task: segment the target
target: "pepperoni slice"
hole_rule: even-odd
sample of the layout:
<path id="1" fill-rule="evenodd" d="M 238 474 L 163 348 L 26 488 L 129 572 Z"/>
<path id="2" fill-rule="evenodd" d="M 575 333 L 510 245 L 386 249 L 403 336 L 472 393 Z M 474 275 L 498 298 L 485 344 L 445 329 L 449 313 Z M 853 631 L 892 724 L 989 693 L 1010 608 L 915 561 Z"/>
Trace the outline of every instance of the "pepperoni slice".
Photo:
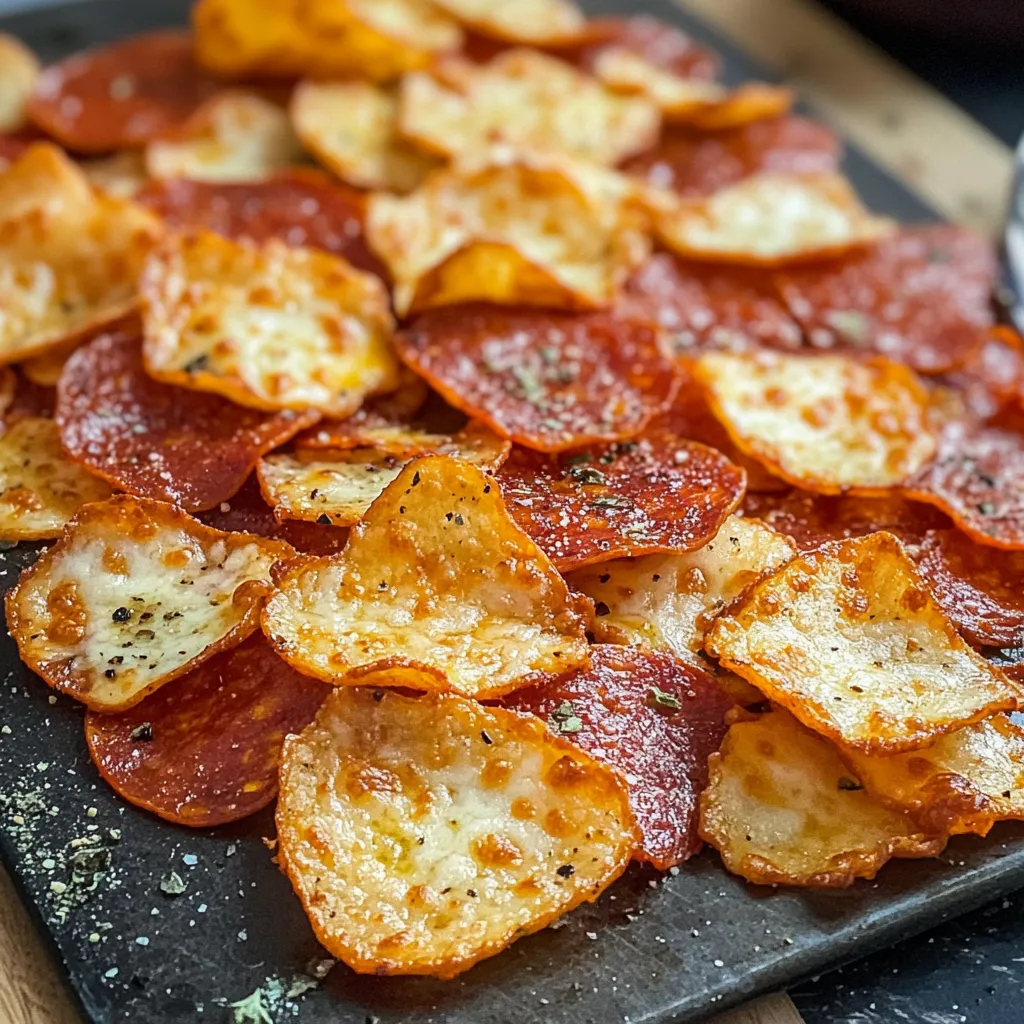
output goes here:
<path id="1" fill-rule="evenodd" d="M 115 486 L 138 496 L 171 502 L 189 511 L 212 507 L 236 494 L 261 456 L 317 421 L 316 413 L 281 412 L 273 415 L 245 408 L 217 396 L 163 385 L 145 374 L 138 335 L 126 332 L 101 336 L 76 351 L 65 366 L 59 383 L 56 416 L 63 444 L 70 457 Z"/>
<path id="2" fill-rule="evenodd" d="M 590 73 L 602 51 L 610 47 L 624 49 L 642 58 L 655 67 L 683 78 L 711 81 L 716 77 L 719 69 L 719 60 L 714 52 L 700 45 L 674 25 L 649 16 L 638 16 L 627 18 L 606 17 L 590 19 L 580 37 L 570 44 L 557 47 L 550 52 Z"/>
<path id="3" fill-rule="evenodd" d="M 555 452 L 594 442 L 628 438 L 638 434 L 655 414 L 670 403 L 678 385 L 671 361 L 663 351 L 658 330 L 650 323 L 602 313 L 578 315 L 527 309 L 510 309 L 476 304 L 431 310 L 395 337 L 398 355 L 457 408 L 492 427 L 497 433 L 538 451 Z"/>
<path id="4" fill-rule="evenodd" d="M 735 129 L 711 133 L 676 127 L 666 128 L 657 147 L 626 162 L 624 170 L 657 187 L 671 189 L 685 196 L 706 196 L 760 172 L 820 173 L 837 170 L 841 157 L 841 145 L 837 137 L 824 126 L 803 118 L 786 116 L 781 118 L 758 121 Z"/>
<path id="5" fill-rule="evenodd" d="M 85 729 L 90 755 L 103 777 L 122 798 L 167 820 L 196 828 L 212 827 L 245 818 L 269 804 L 276 795 L 280 757 L 285 736 L 301 731 L 312 719 L 332 687 L 299 674 L 281 660 L 259 634 L 153 694 L 127 712 L 114 714 L 86 713 Z"/>
<path id="6" fill-rule="evenodd" d="M 364 200 L 362 194 L 315 171 L 297 170 L 283 173 L 260 182 L 240 183 L 201 182 L 182 179 L 148 183 L 135 198 L 159 215 L 173 228 L 206 228 L 229 238 L 248 237 L 259 243 L 277 237 L 290 245 L 320 248 L 344 258 L 356 267 L 384 277 L 382 265 L 367 247 L 364 236 Z"/>
<path id="7" fill-rule="evenodd" d="M 548 722 L 549 728 L 593 756 L 619 769 L 628 781 L 631 806 L 643 834 L 642 851 L 636 856 L 662 870 L 684 862 L 702 848 L 698 834 L 699 796 L 708 783 L 708 755 L 718 750 L 726 730 L 725 717 L 733 702 L 710 675 L 663 652 L 632 646 L 592 645 L 590 668 L 558 681 L 517 691 L 501 700 L 504 707 L 535 714 Z"/>
<path id="8" fill-rule="evenodd" d="M 657 253 L 632 275 L 625 287 L 627 308 L 647 316 L 663 329 L 675 354 L 684 360 L 708 349 L 744 350 L 766 347 L 793 350 L 803 347 L 801 329 L 779 298 L 770 273 L 755 268 L 690 262 L 669 253 Z"/>
<path id="9" fill-rule="evenodd" d="M 1024 391 L 1024 343 L 1017 332 L 1007 326 L 997 326 L 987 333 L 967 355 L 963 363 L 952 372 L 939 378 L 939 383 L 955 391 L 962 399 L 970 415 L 980 420 L 992 419 L 1001 412 L 1020 408 Z"/>
<path id="10" fill-rule="evenodd" d="M 29 116 L 36 125 L 71 150 L 84 153 L 100 153 L 141 146 L 158 135 L 182 126 L 202 102 L 212 96 L 221 86 L 194 63 L 190 34 L 180 31 L 164 31 L 131 37 L 103 48 L 78 53 L 42 72 L 29 104 Z"/>
<path id="11" fill-rule="evenodd" d="M 904 363 L 923 373 L 944 373 L 963 362 L 993 323 L 991 300 L 998 272 L 994 248 L 990 242 L 966 229 L 952 225 L 927 225 L 903 230 L 862 253 L 836 261 L 788 270 L 777 276 L 778 286 L 790 312 L 799 322 L 810 345 L 817 349 L 876 353 Z"/>
<path id="12" fill-rule="evenodd" d="M 976 544 L 958 530 L 930 530 L 914 553 L 922 575 L 928 580 L 934 596 L 967 640 L 974 645 L 1007 648 L 1024 647 L 1024 552 L 1007 552 Z"/>
<path id="13" fill-rule="evenodd" d="M 561 572 L 613 559 L 667 551 L 688 551 L 702 547 L 716 536 L 722 524 L 742 499 L 746 474 L 719 452 L 664 431 L 648 433 L 635 440 L 588 448 L 564 455 L 546 455 L 516 447 L 497 475 L 509 511 L 520 527 L 546 552 Z"/>
<path id="14" fill-rule="evenodd" d="M 248 533 L 267 538 L 285 541 L 298 551 L 317 556 L 329 556 L 339 553 L 344 547 L 348 537 L 348 529 L 297 520 L 277 521 L 262 495 L 255 475 L 252 475 L 235 495 L 211 509 L 198 513 L 196 517 L 207 526 L 230 533 Z"/>

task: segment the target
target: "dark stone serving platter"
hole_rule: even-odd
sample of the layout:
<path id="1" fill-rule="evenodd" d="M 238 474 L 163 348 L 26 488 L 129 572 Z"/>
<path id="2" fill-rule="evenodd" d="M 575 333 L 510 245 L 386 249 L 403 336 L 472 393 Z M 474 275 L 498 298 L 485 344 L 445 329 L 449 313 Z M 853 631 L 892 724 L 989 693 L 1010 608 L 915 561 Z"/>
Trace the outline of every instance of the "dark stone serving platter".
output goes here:
<path id="1" fill-rule="evenodd" d="M 13 642 L 0 637 L 0 664 L 7 668 L 0 686 L 0 855 L 52 946 L 86 1019 L 97 1024 L 249 1020 L 227 1006 L 255 994 L 271 1020 L 321 1024 L 608 1024 L 692 1022 L 767 990 L 785 986 L 909 936 L 1024 885 L 1024 826 L 999 826 L 987 840 L 957 838 L 940 859 L 890 863 L 876 880 L 839 892 L 778 891 L 750 886 L 724 872 L 715 854 L 708 851 L 671 876 L 635 867 L 598 901 L 451 982 L 357 976 L 339 964 L 321 982 L 324 955 L 263 839 L 275 834 L 270 812 L 237 825 L 197 832 L 173 826 L 123 803 L 99 778 L 84 749 L 81 707 L 52 694 L 19 663 Z M 83 0 L 0 19 L 0 29 L 24 39 L 46 59 L 143 30 L 186 23 L 188 0 Z M 932 214 L 898 183 L 854 151 L 845 168 L 869 206 L 905 220 L 930 219 Z M 680 25 L 721 52 L 729 79 L 768 77 L 713 33 L 665 0 L 595 2 L 585 4 L 594 13 L 647 11 Z M 0 555 L 0 589 L 8 588 L 36 551 L 24 544 Z M 173 870 L 185 883 L 185 892 L 169 896 L 159 885 Z"/>

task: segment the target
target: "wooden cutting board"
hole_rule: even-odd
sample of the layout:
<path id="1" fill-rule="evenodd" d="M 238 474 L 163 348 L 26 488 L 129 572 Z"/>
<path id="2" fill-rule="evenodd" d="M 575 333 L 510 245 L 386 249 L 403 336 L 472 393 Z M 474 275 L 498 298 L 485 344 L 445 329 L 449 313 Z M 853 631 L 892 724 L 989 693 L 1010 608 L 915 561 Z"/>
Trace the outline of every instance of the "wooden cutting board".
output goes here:
<path id="1" fill-rule="evenodd" d="M 1011 150 L 966 114 L 810 0 L 676 0 L 793 85 L 801 97 L 872 158 L 902 180 L 946 216 L 995 237 L 1003 222 L 1013 165 Z M 47 949 L 5 874 L 0 870 L 0 1020 L 8 1024 L 81 1024 Z M 801 1024 L 800 1016 L 786 995 L 769 996 L 720 1018 L 715 1024 Z"/>

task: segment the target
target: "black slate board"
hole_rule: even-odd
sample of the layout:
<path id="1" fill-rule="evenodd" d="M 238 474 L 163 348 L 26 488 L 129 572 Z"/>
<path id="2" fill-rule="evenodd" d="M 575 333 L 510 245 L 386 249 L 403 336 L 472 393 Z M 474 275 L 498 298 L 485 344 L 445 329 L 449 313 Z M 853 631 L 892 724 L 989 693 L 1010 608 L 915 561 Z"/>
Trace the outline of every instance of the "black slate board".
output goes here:
<path id="1" fill-rule="evenodd" d="M 55 698 L 19 664 L 12 641 L 0 637 L 0 664 L 9 667 L 0 692 L 0 854 L 51 942 L 87 1019 L 98 1024 L 126 1020 L 151 1024 L 232 1020 L 226 1005 L 262 989 L 273 1020 L 323 1024 L 532 1024 L 664 1024 L 697 1020 L 748 998 L 853 959 L 1024 885 L 1024 826 L 1001 826 L 987 840 L 955 839 L 941 860 L 891 863 L 877 880 L 843 892 L 778 892 L 750 887 L 723 872 L 714 853 L 705 853 L 672 877 L 634 868 L 594 905 L 575 911 L 561 927 L 533 936 L 453 982 L 359 977 L 337 966 L 320 987 L 311 987 L 310 963 L 324 956 L 261 837 L 274 835 L 270 813 L 234 826 L 199 833 L 176 828 L 124 804 L 99 779 L 84 750 L 81 709 L 64 697 Z M 46 59 L 127 34 L 185 22 L 188 0 L 87 0 L 1 19 L 0 30 L 19 35 Z M 931 219 L 931 213 L 897 183 L 857 153 L 850 153 L 846 170 L 870 206 L 905 220 Z M 730 80 L 766 76 L 712 33 L 664 0 L 645 0 L 627 7 L 675 21 L 722 53 Z M 0 556 L 0 589 L 9 585 L 35 552 L 26 545 Z M 187 891 L 172 898 L 159 891 L 160 879 L 174 869 L 186 881 Z M 585 4 L 592 13 L 609 13 L 628 4 L 596 1 Z"/>

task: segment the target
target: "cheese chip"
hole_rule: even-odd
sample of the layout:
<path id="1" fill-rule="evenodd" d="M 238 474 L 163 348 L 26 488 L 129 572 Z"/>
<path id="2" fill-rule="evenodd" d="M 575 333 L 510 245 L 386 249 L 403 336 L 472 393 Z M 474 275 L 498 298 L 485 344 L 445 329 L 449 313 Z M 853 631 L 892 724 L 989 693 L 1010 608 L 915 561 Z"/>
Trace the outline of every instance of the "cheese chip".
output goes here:
<path id="1" fill-rule="evenodd" d="M 843 757 L 872 796 L 894 809 L 905 812 L 929 830 L 986 835 L 994 823 L 1001 820 L 1024 818 L 1024 732 L 1006 716 L 1000 714 L 941 737 L 929 748 L 888 757 L 867 756 L 853 751 L 842 751 Z"/>
<path id="2" fill-rule="evenodd" d="M 216 182 L 240 182 L 261 181 L 301 161 L 304 154 L 286 110 L 254 94 L 238 91 L 220 93 L 203 105 L 180 130 L 149 143 L 144 151 L 147 174 L 158 179 L 188 178 L 192 180 Z"/>
<path id="3" fill-rule="evenodd" d="M 661 120 L 659 109 L 644 98 L 624 96 L 611 92 L 594 79 L 559 60 L 526 48 L 504 52 L 484 66 L 456 58 L 443 62 L 433 72 L 408 75 L 400 85 L 399 132 L 424 149 L 448 157 L 485 152 L 496 144 L 506 144 L 518 151 L 555 153 L 611 167 L 657 142 Z"/>
<path id="4" fill-rule="evenodd" d="M 710 756 L 710 782 L 702 797 L 700 835 L 718 850 L 727 869 L 753 883 L 847 888 L 858 878 L 872 878 L 891 857 L 916 858 L 938 855 L 945 845 L 945 835 L 927 835 L 906 816 L 887 809 L 866 793 L 826 741 L 804 728 L 785 711 L 778 710 L 752 720 L 734 722 L 719 753 Z"/>
<path id="5" fill-rule="evenodd" d="M 430 171 L 437 167 L 438 161 L 408 144 L 397 135 L 398 102 L 394 93 L 384 88 L 360 81 L 321 83 L 308 81 L 300 84 L 293 94 L 290 111 L 293 128 L 303 145 L 318 161 L 343 180 L 361 188 L 385 190 L 405 194 L 418 187 Z"/>
<path id="6" fill-rule="evenodd" d="M 833 543 L 796 558 L 756 584 L 714 623 L 705 640 L 707 652 L 760 688 L 766 696 L 787 708 L 804 724 L 845 745 L 868 754 L 894 753 L 922 748 L 939 737 L 1000 711 L 1024 707 L 1024 690 L 970 649 L 941 611 L 898 539 L 881 531 L 859 539 Z"/>
<path id="7" fill-rule="evenodd" d="M 197 58 L 202 65 L 221 76 L 240 78 L 296 78 L 308 76 L 320 79 L 364 78 L 376 81 L 391 81 L 404 72 L 429 65 L 438 53 L 459 49 L 464 37 L 457 23 L 426 0 L 283 0 L 199 0 L 192 13 Z"/>
<path id="8" fill-rule="evenodd" d="M 8 624 L 24 662 L 52 686 L 103 712 L 130 708 L 156 689 L 192 669 L 213 655 L 238 644 L 258 627 L 260 606 L 271 589 L 270 572 L 275 562 L 296 554 L 288 544 L 244 534 L 230 534 L 205 527 L 171 505 L 124 496 L 84 507 L 67 527 L 60 540 L 23 573 L 16 588 L 7 595 Z"/>
<path id="9" fill-rule="evenodd" d="M 79 165 L 89 182 L 96 188 L 109 195 L 119 199 L 130 199 L 136 196 L 149 179 L 143 151 L 126 150 L 107 157 L 97 157 L 81 161 Z"/>
<path id="10" fill-rule="evenodd" d="M 19 39 L 7 34 L 0 34 L 0 132 L 13 133 L 25 128 L 28 120 L 27 105 L 41 71 L 41 66 L 37 58 Z"/>
<path id="11" fill-rule="evenodd" d="M 59 536 L 64 526 L 78 511 L 82 505 L 106 499 L 112 493 L 107 485 L 68 459 L 61 448 L 59 431 L 53 419 L 29 417 L 18 421 L 0 436 L 0 541 L 40 540 Z"/>
<path id="12" fill-rule="evenodd" d="M 625 193 L 616 195 L 617 175 L 591 174 L 587 169 L 549 158 L 510 157 L 499 154 L 477 166 L 436 171 L 418 191 L 404 198 L 378 194 L 369 199 L 366 228 L 369 244 L 390 268 L 394 286 L 394 304 L 400 316 L 414 310 L 478 300 L 502 304 L 584 309 L 610 305 L 629 272 L 643 261 L 651 248 L 644 221 Z"/>
<path id="13" fill-rule="evenodd" d="M 393 326 L 385 287 L 376 276 L 356 270 L 345 261 L 320 250 L 290 247 L 274 238 L 259 246 L 245 239 L 233 242 L 208 231 L 170 235 L 147 261 L 141 284 L 144 303 L 144 356 L 148 373 L 165 382 L 217 393 L 243 405 L 265 410 L 312 409 L 341 418 L 358 409 L 365 395 L 395 387 L 398 382 L 397 361 L 389 344 Z"/>
<path id="14" fill-rule="evenodd" d="M 273 507 L 278 520 L 295 519 L 317 522 L 323 525 L 352 526 L 359 522 L 372 504 L 415 455 L 427 453 L 449 455 L 478 466 L 486 472 L 497 470 L 508 455 L 512 445 L 482 425 L 472 424 L 458 435 L 418 435 L 413 451 L 405 453 L 373 448 L 360 448 L 335 451 L 311 450 L 266 456 L 258 467 L 260 486 L 265 499 Z"/>
<path id="15" fill-rule="evenodd" d="M 586 19 L 577 6 L 567 0 L 502 0 L 498 4 L 491 0 L 434 0 L 435 4 L 474 32 L 487 37 L 505 42 L 531 44 L 539 46 L 554 45 L 577 36 L 585 27 Z"/>
<path id="16" fill-rule="evenodd" d="M 0 363 L 18 361 L 95 332 L 136 309 L 138 302 L 136 281 L 144 260 L 161 232 L 159 219 L 133 203 L 97 194 L 81 171 L 56 147 L 38 143 L 0 176 Z"/>
<path id="17" fill-rule="evenodd" d="M 592 631 L 598 643 L 638 644 L 668 650 L 684 661 L 703 667 L 699 654 L 703 647 L 705 634 L 720 611 L 763 574 L 787 562 L 797 550 L 790 540 L 760 522 L 732 515 L 725 522 L 716 537 L 701 549 L 683 554 L 652 555 L 603 563 L 570 573 L 568 583 L 595 601 L 597 611 Z"/>
<path id="18" fill-rule="evenodd" d="M 445 456 L 428 456 L 411 462 L 372 505 L 339 556 L 308 562 L 285 578 L 264 612 L 263 628 L 280 654 L 300 671 L 336 684 L 383 681 L 422 690 L 449 690 L 480 698 L 497 696 L 539 680 L 541 674 L 563 675 L 590 663 L 585 633 L 592 609 L 588 599 L 571 593 L 546 556 L 509 518 L 497 484 L 473 465 Z"/>
<path id="19" fill-rule="evenodd" d="M 356 972 L 372 974 L 421 974 L 449 978 L 509 946 L 516 938 L 539 930 L 585 900 L 593 901 L 623 871 L 639 841 L 624 782 L 616 772 L 547 730 L 541 720 L 452 695 L 431 695 L 413 699 L 382 690 L 349 687 L 330 694 L 311 726 L 285 742 L 277 816 L 279 860 L 305 907 L 319 942 Z"/>
<path id="20" fill-rule="evenodd" d="M 861 204 L 846 179 L 836 173 L 803 174 L 778 172 L 755 175 L 702 199 L 680 199 L 666 203 L 655 225 L 664 244 L 682 255 L 702 259 L 745 264 L 773 266 L 816 259 L 860 248 L 895 233 L 893 221 L 870 214 Z"/>
<path id="21" fill-rule="evenodd" d="M 651 63 L 641 55 L 623 47 L 613 45 L 600 50 L 594 61 L 593 74 L 610 89 L 627 94 L 644 96 L 657 105 L 668 122 L 684 124 L 706 131 L 736 128 L 758 120 L 781 117 L 789 111 L 794 97 L 789 89 L 757 83 L 748 83 L 731 90 L 718 83 L 681 76 Z"/>
<path id="22" fill-rule="evenodd" d="M 834 495 L 848 488 L 887 488 L 896 486 L 929 462 L 938 444 L 929 422 L 929 396 L 911 369 L 880 358 L 865 361 L 839 356 L 810 356 L 769 353 L 706 353 L 692 368 L 697 382 L 704 387 L 713 411 L 739 448 L 765 465 L 775 475 L 810 491 Z"/>

